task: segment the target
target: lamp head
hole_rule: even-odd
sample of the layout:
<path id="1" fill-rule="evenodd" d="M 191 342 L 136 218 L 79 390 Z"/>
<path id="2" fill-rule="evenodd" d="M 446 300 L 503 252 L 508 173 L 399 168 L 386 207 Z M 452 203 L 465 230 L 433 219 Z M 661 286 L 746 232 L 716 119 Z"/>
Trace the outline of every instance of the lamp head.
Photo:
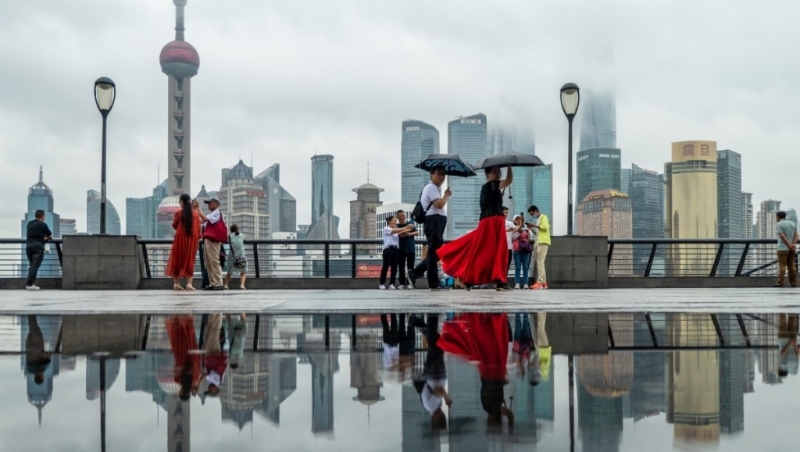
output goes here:
<path id="1" fill-rule="evenodd" d="M 566 83 L 560 89 L 562 110 L 569 120 L 572 120 L 577 112 L 580 99 L 579 87 L 573 83 Z"/>
<path id="2" fill-rule="evenodd" d="M 100 77 L 95 82 L 95 98 L 97 106 L 102 115 L 107 115 L 112 108 L 115 101 L 115 84 L 109 77 Z"/>

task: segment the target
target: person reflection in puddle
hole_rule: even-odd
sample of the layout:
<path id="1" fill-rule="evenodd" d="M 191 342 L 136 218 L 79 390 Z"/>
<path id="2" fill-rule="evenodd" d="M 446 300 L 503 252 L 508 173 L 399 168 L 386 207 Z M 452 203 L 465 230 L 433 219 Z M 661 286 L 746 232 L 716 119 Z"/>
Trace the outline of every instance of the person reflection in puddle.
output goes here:
<path id="1" fill-rule="evenodd" d="M 449 407 L 453 404 L 446 389 L 447 385 L 447 375 L 444 360 L 444 351 L 439 347 L 440 335 L 438 331 L 438 314 L 429 314 L 427 324 L 422 323 L 421 319 L 412 321 L 410 327 L 419 326 L 425 334 L 428 345 L 428 349 L 422 374 L 414 379 L 414 386 L 426 411 L 431 414 L 431 428 L 435 431 L 447 429 L 447 418 L 442 407 L 443 402 Z"/>
<path id="2" fill-rule="evenodd" d="M 797 343 L 798 329 L 798 314 L 780 314 L 779 321 L 779 329 L 778 334 L 780 350 L 780 360 L 778 374 L 782 379 L 790 374 L 795 375 L 798 373 L 798 354 L 800 354 L 800 348 Z"/>
<path id="3" fill-rule="evenodd" d="M 51 356 L 45 349 L 45 341 L 41 330 L 38 324 L 36 316 L 30 315 L 27 316 L 29 328 L 29 332 L 26 339 L 26 366 L 27 372 L 34 375 L 34 381 L 37 385 L 41 385 L 45 379 L 45 373 L 51 362 Z"/>
<path id="4" fill-rule="evenodd" d="M 179 398 L 185 402 L 196 392 L 202 375 L 199 354 L 189 352 L 198 349 L 193 317 L 189 315 L 173 315 L 167 318 L 166 327 L 175 363 L 174 372 L 174 381 L 180 385 Z"/>
<path id="5" fill-rule="evenodd" d="M 241 314 L 232 316 L 229 314 L 226 315 L 226 330 L 232 334 L 229 346 L 229 363 L 231 369 L 237 369 L 239 366 L 243 358 L 245 338 L 247 334 L 246 314 L 242 313 Z"/>
<path id="6" fill-rule="evenodd" d="M 508 318 L 506 314 L 491 314 L 467 313 L 459 315 L 455 320 L 445 322 L 439 344 L 441 349 L 477 364 L 481 379 L 481 405 L 488 415 L 487 423 L 491 429 L 501 428 L 503 415 L 507 418 L 510 430 L 513 429 L 514 414 L 507 406 L 504 399 L 503 388 L 508 383 L 507 372 L 507 362 L 509 338 Z"/>
<path id="7" fill-rule="evenodd" d="M 519 376 L 524 378 L 527 374 L 529 384 L 533 386 L 537 385 L 541 378 L 538 353 L 535 349 L 532 330 L 530 322 L 530 315 L 527 313 L 517 313 L 515 316 L 515 324 L 513 336 L 513 352 Z"/>
<path id="8" fill-rule="evenodd" d="M 219 396 L 220 388 L 228 363 L 228 357 L 223 351 L 220 339 L 220 332 L 222 327 L 223 315 L 219 313 L 215 314 L 209 314 L 206 329 L 206 335 L 205 354 L 203 358 L 203 367 L 202 382 L 198 392 L 202 395 L 202 399 L 206 396 Z"/>

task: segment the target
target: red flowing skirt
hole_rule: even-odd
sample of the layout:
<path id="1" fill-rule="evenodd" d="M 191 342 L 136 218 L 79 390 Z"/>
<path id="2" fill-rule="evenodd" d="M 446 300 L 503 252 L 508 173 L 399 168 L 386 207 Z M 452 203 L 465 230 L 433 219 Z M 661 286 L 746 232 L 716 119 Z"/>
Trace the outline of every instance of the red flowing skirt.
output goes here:
<path id="1" fill-rule="evenodd" d="M 197 251 L 199 245 L 200 233 L 200 221 L 197 212 L 193 210 L 193 223 L 192 234 L 187 233 L 186 229 L 180 221 L 181 211 L 177 211 L 174 216 L 173 227 L 176 231 L 172 246 L 170 250 L 168 261 L 165 271 L 165 275 L 169 277 L 188 278 L 193 278 Z"/>
<path id="2" fill-rule="evenodd" d="M 499 381 L 506 380 L 506 375 L 509 337 L 507 314 L 492 314 L 466 313 L 459 316 L 458 320 L 444 322 L 442 332 L 437 344 L 441 349 L 470 361 L 478 361 L 479 372 L 482 379 Z"/>
<path id="3" fill-rule="evenodd" d="M 442 263 L 442 270 L 448 275 L 459 278 L 464 282 L 477 285 L 501 282 L 507 282 L 508 259 L 508 250 L 505 221 L 503 216 L 497 215 L 481 219 L 476 229 L 443 246 L 436 252 Z"/>
<path id="4" fill-rule="evenodd" d="M 189 315 L 174 315 L 167 318 L 166 327 L 175 363 L 175 382 L 181 384 L 180 374 L 187 368 L 189 368 L 194 380 L 198 379 L 202 374 L 202 372 L 199 355 L 190 353 L 191 350 L 197 350 L 198 346 L 195 331 L 193 317 Z"/>

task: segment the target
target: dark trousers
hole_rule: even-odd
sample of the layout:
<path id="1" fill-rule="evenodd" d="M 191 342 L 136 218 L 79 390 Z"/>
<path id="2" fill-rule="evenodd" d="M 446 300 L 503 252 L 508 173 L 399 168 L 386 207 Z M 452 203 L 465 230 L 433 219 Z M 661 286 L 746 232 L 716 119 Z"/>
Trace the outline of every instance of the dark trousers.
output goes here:
<path id="1" fill-rule="evenodd" d="M 29 268 L 26 286 L 32 286 L 37 278 L 38 271 L 43 261 L 44 257 L 44 248 L 26 248 L 26 252 L 29 263 Z"/>
<path id="2" fill-rule="evenodd" d="M 510 271 L 510 266 L 513 259 L 513 251 L 514 250 L 510 249 L 508 251 L 508 257 L 507 266 L 506 275 L 507 277 Z"/>
<path id="3" fill-rule="evenodd" d="M 414 327 L 409 323 L 408 327 L 406 327 L 406 314 L 399 314 L 399 326 L 398 323 L 398 314 L 390 314 L 390 318 L 387 318 L 387 314 L 381 314 L 380 316 L 383 329 L 383 342 L 391 346 L 396 346 L 409 334 L 413 336 L 414 332 Z"/>
<path id="4" fill-rule="evenodd" d="M 200 264 L 202 276 L 201 288 L 209 287 L 210 283 L 209 276 L 206 267 L 204 255 L 205 255 L 204 244 L 204 239 L 201 238 L 199 246 Z"/>
<path id="5" fill-rule="evenodd" d="M 426 236 L 428 250 L 427 251 L 427 257 L 414 268 L 413 272 L 417 277 L 427 272 L 427 278 L 430 288 L 437 288 L 440 284 L 438 270 L 438 266 L 439 258 L 437 254 L 438 249 L 443 245 L 443 237 L 448 217 L 440 215 L 427 215 L 425 221 L 424 228 L 424 232 Z"/>
<path id="6" fill-rule="evenodd" d="M 395 247 L 390 247 L 383 250 L 383 263 L 380 274 L 380 284 L 385 285 L 388 270 L 391 268 L 391 273 L 390 284 L 394 286 L 398 271 L 398 260 L 399 250 Z M 401 277 L 401 281 L 405 280 L 404 275 Z"/>
<path id="7" fill-rule="evenodd" d="M 410 272 L 414 270 L 415 256 L 415 252 L 403 251 L 401 250 L 399 254 L 399 261 L 400 281 L 401 285 L 407 284 L 406 280 L 406 269 Z"/>

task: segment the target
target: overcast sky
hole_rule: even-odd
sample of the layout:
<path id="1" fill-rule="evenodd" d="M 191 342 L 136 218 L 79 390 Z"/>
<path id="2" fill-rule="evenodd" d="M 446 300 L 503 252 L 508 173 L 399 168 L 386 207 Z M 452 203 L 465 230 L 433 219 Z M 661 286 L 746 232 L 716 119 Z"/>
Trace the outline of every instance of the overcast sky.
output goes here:
<path id="1" fill-rule="evenodd" d="M 446 150 L 447 122 L 455 116 L 485 112 L 490 128 L 501 123 L 535 133 L 537 153 L 555 168 L 554 218 L 566 212 L 566 121 L 559 106 L 558 89 L 569 80 L 587 90 L 607 85 L 616 89 L 618 142 L 626 168 L 632 163 L 662 172 L 672 141 L 706 139 L 743 154 L 743 190 L 754 192 L 754 203 L 771 198 L 784 201 L 784 207 L 800 206 L 800 194 L 789 188 L 800 158 L 793 148 L 800 141 L 799 108 L 790 92 L 800 64 L 785 51 L 795 44 L 799 2 L 728 0 L 724 3 L 671 0 L 559 1 L 552 0 L 359 2 L 310 0 L 287 2 L 190 0 L 186 9 L 186 39 L 200 52 L 200 73 L 192 80 L 192 195 L 204 184 L 210 190 L 220 188 L 220 167 L 230 167 L 242 158 L 258 172 L 275 163 L 282 164 L 282 184 L 297 198 L 298 224 L 310 222 L 310 158 L 315 152 L 334 154 L 334 212 L 344 220 L 339 232 L 346 237 L 352 189 L 365 181 L 368 160 L 373 182 L 385 189 L 383 202 L 397 202 L 400 194 L 400 123 L 409 118 L 424 120 L 440 129 L 442 150 Z M 164 177 L 167 159 L 167 80 L 158 63 L 159 50 L 174 37 L 174 6 L 170 0 L 0 1 L 0 190 L 5 196 L 7 214 L 0 219 L 0 236 L 17 237 L 26 205 L 27 188 L 37 181 L 38 166 L 43 164 L 46 183 L 55 191 L 55 211 L 65 218 L 77 218 L 79 231 L 86 228 L 85 191 L 100 188 L 101 119 L 93 100 L 93 80 L 109 75 L 118 85 L 118 99 L 109 118 L 108 196 L 124 221 L 125 197 L 147 197 L 156 183 L 159 163 Z"/>

